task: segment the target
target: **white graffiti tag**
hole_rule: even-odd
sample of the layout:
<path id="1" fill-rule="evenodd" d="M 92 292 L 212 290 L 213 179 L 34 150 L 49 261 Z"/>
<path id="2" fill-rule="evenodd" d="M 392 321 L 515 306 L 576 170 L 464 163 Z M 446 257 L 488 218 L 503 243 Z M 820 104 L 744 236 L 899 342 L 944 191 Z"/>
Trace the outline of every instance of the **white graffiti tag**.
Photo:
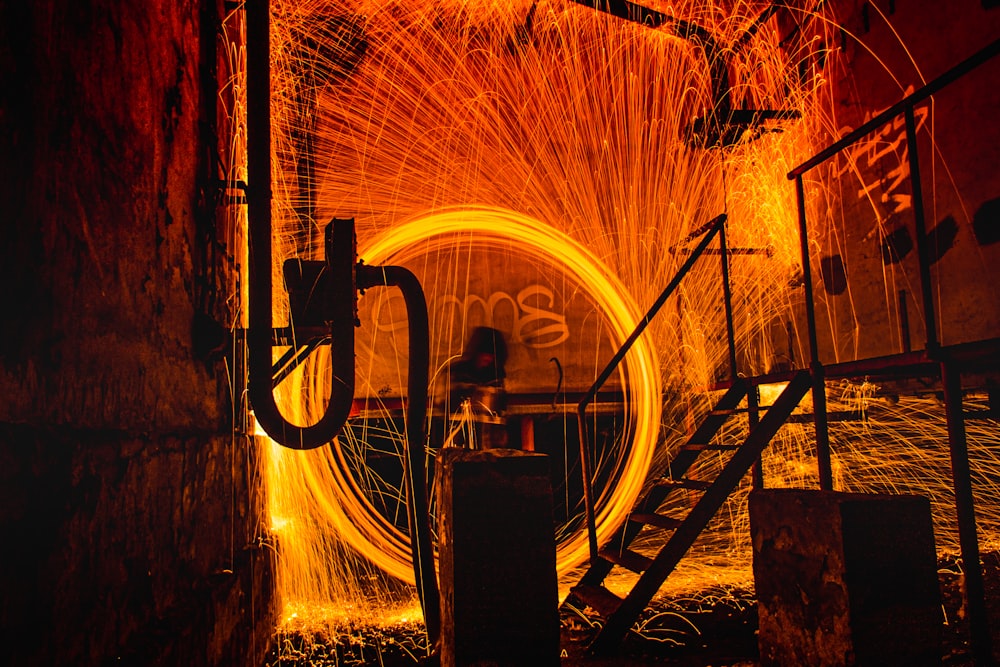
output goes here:
<path id="1" fill-rule="evenodd" d="M 519 291 L 516 298 L 503 291 L 497 291 L 484 298 L 473 293 L 461 298 L 453 294 L 442 295 L 433 299 L 429 305 L 432 326 L 441 331 L 449 330 L 447 323 L 451 317 L 462 327 L 472 321 L 488 326 L 496 326 L 499 319 L 498 312 L 502 315 L 506 309 L 512 318 L 511 341 L 532 348 L 541 349 L 557 346 L 569 339 L 569 330 L 565 314 L 554 311 L 555 295 L 551 289 L 540 284 L 532 284 Z M 397 331 L 406 328 L 406 322 L 390 316 L 390 322 L 384 319 L 386 312 L 373 311 L 372 315 L 376 331 L 387 332 Z"/>
<path id="2" fill-rule="evenodd" d="M 541 284 L 533 284 L 519 291 L 516 298 L 503 291 L 494 292 L 485 299 L 471 294 L 462 299 L 454 295 L 445 295 L 435 299 L 432 312 L 438 315 L 438 322 L 444 322 L 450 311 L 463 323 L 471 320 L 477 307 L 481 308 L 485 326 L 495 326 L 498 306 L 505 303 L 510 304 L 513 317 L 512 342 L 539 349 L 556 346 L 566 341 L 570 337 L 565 315 L 551 310 L 555 303 L 554 292 Z"/>

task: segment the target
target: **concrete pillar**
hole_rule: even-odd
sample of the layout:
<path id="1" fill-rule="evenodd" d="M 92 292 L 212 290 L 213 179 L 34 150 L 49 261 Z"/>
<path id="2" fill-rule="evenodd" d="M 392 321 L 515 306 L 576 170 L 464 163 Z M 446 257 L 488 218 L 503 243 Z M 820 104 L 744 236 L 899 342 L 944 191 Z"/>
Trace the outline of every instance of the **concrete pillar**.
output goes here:
<path id="1" fill-rule="evenodd" d="M 871 495 L 795 489 L 770 489 L 751 492 L 749 505 L 753 551 L 753 568 L 759 608 L 760 665 L 810 665 L 814 667 L 858 665 L 940 665 L 942 620 L 930 504 L 925 497 L 909 495 Z"/>
<path id="2" fill-rule="evenodd" d="M 441 667 L 552 665 L 560 664 L 558 602 L 551 482 L 547 455 L 506 449 L 474 450 L 443 448 L 439 457 L 438 525 L 442 619 Z"/>

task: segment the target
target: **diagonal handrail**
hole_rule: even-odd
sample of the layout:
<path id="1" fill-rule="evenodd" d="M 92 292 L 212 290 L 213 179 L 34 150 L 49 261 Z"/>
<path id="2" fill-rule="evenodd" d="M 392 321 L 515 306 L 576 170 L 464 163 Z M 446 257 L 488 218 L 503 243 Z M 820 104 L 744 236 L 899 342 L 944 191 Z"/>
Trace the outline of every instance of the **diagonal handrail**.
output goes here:
<path id="1" fill-rule="evenodd" d="M 704 234 L 698 244 L 661 293 L 588 390 L 577 406 L 580 447 L 581 469 L 591 562 L 592 566 L 598 559 L 595 506 L 593 494 L 592 477 L 588 447 L 589 437 L 587 430 L 586 410 L 604 384 L 622 361 L 632 346 L 706 249 L 716 234 L 720 235 L 721 252 L 724 278 L 728 276 L 728 264 L 725 240 L 725 224 L 727 216 L 724 212 L 696 231 L 693 235 Z M 731 323 L 727 323 L 729 336 L 730 360 L 734 361 L 734 346 Z M 727 319 L 731 319 L 731 309 L 728 305 L 730 297 L 727 283 L 725 290 L 727 305 Z M 729 370 L 735 376 L 735 366 Z"/>

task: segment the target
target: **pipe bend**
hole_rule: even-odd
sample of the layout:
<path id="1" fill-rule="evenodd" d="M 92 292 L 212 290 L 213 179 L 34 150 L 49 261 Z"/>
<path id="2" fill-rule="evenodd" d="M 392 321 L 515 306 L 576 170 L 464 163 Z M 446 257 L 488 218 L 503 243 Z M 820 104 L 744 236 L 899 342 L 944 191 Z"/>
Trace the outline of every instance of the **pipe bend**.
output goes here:
<path id="1" fill-rule="evenodd" d="M 411 534 L 411 545 L 415 577 L 428 635 L 433 646 L 437 643 L 441 633 L 440 596 L 434 565 L 434 558 L 429 519 L 429 506 L 425 469 L 427 463 L 425 449 L 429 370 L 429 320 L 425 296 L 420 282 L 412 272 L 400 266 L 367 266 L 359 263 L 356 274 L 358 287 L 362 289 L 376 285 L 395 286 L 402 292 L 407 313 L 409 344 L 406 415 L 406 434 L 404 464 L 404 478 L 408 497 L 407 510 Z"/>
<path id="2" fill-rule="evenodd" d="M 282 445 L 294 449 L 309 449 L 319 447 L 333 440 L 342 428 L 350 411 L 354 387 L 353 323 L 349 317 L 350 343 L 345 335 L 335 336 L 331 344 L 332 370 L 334 379 L 330 401 L 322 418 L 311 426 L 297 426 L 290 423 L 281 415 L 272 391 L 272 239 L 271 199 L 272 195 L 271 161 L 270 2 L 262 0 L 246 3 L 246 42 L 253 47 L 247 49 L 247 134 L 249 278 L 250 292 L 247 338 L 248 354 L 248 396 L 257 420 L 267 433 Z"/>
<path id="3" fill-rule="evenodd" d="M 331 342 L 331 391 L 328 404 L 322 417 L 314 424 L 303 426 L 292 424 L 282 415 L 273 395 L 270 330 L 266 341 L 256 341 L 249 348 L 249 373 L 248 393 L 257 421 L 268 435 L 281 445 L 296 450 L 312 449 L 328 444 L 341 432 L 352 407 L 355 385 L 355 376 L 353 322 L 349 321 L 345 326 L 350 327 L 349 335 L 338 335 L 334 332 Z"/>

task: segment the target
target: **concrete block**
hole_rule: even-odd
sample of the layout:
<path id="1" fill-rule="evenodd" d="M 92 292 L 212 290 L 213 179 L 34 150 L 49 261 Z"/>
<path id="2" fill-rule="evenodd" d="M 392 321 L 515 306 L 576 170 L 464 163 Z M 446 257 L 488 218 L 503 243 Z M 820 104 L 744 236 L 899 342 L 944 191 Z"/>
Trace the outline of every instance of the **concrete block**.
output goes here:
<path id="1" fill-rule="evenodd" d="M 845 666 L 850 665 L 940 665 L 942 620 L 933 529 L 928 499 L 911 495 L 875 495 L 791 489 L 753 491 L 749 503 L 753 554 L 753 568 L 759 608 L 759 641 L 761 665 Z"/>
<path id="2" fill-rule="evenodd" d="M 516 450 L 472 450 L 445 448 L 440 451 L 437 505 L 442 615 L 441 665 L 484 666 L 559 665 L 558 598 L 552 496 L 548 457 L 544 455 Z"/>

